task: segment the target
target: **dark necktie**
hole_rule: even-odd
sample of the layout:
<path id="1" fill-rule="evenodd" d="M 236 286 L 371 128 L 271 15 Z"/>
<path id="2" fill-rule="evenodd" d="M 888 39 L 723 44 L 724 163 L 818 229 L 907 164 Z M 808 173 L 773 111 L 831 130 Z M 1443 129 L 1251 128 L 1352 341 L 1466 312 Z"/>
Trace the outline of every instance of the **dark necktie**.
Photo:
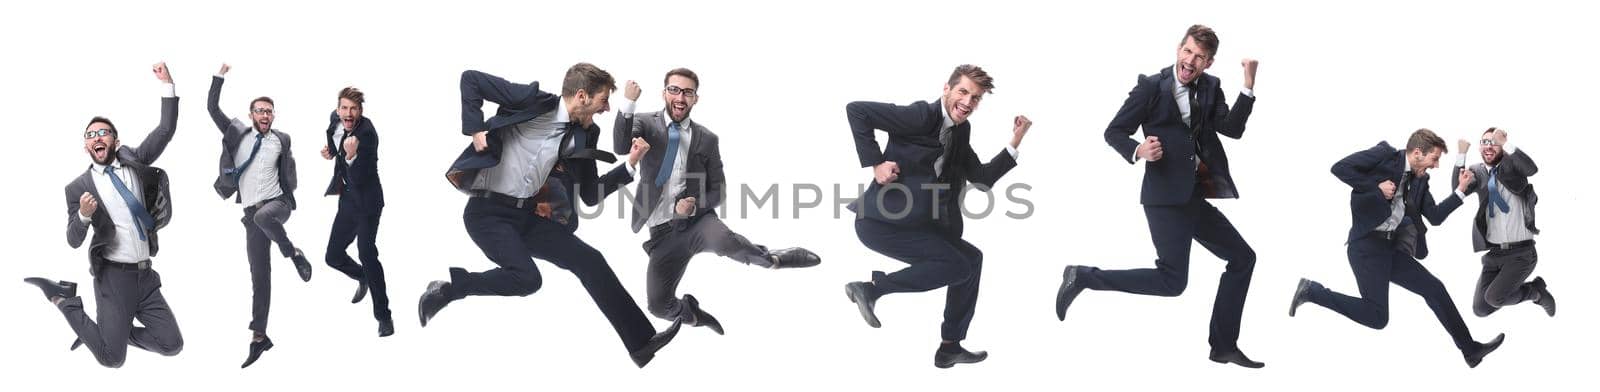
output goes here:
<path id="1" fill-rule="evenodd" d="M 146 232 L 155 226 L 154 219 L 145 207 L 134 195 L 116 173 L 114 167 L 107 165 L 104 171 L 108 176 L 114 187 L 126 204 L 134 220 L 140 240 L 145 242 L 147 239 Z"/>
<path id="2" fill-rule="evenodd" d="M 1488 172 L 1489 173 L 1487 186 L 1488 200 L 1493 207 L 1488 210 L 1488 217 L 1495 217 L 1495 210 L 1497 209 L 1502 213 L 1509 213 L 1509 206 L 1505 199 L 1501 197 L 1495 168 L 1491 168 Z"/>
<path id="3" fill-rule="evenodd" d="M 668 127 L 668 136 L 667 149 L 664 155 L 660 170 L 654 182 L 658 188 L 662 187 L 668 180 L 674 168 L 676 155 L 678 152 L 681 135 L 680 126 L 675 122 L 669 122 Z"/>
<path id="4" fill-rule="evenodd" d="M 346 162 L 347 152 L 345 149 L 345 141 L 353 136 L 349 130 L 344 131 L 337 143 L 337 160 L 339 161 L 336 165 L 342 168 L 341 173 L 341 181 L 347 186 L 351 185 L 349 162 Z"/>
<path id="5" fill-rule="evenodd" d="M 263 136 L 263 134 L 259 132 L 255 132 L 255 142 L 247 159 L 244 163 L 225 172 L 231 176 L 236 187 L 243 172 L 250 166 L 260 149 Z"/>

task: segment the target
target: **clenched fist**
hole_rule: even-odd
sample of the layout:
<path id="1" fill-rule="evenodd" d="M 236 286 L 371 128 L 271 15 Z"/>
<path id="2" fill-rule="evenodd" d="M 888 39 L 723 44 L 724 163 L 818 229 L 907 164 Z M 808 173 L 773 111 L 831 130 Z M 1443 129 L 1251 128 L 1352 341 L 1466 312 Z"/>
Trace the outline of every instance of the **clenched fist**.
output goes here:
<path id="1" fill-rule="evenodd" d="M 632 141 L 628 158 L 628 164 L 631 166 L 637 167 L 638 163 L 651 147 L 642 137 L 634 137 Z"/>
<path id="2" fill-rule="evenodd" d="M 1245 88 L 1253 90 L 1254 83 L 1259 61 L 1255 59 L 1245 58 L 1241 62 L 1244 72 Z"/>
<path id="3" fill-rule="evenodd" d="M 1161 142 L 1156 136 L 1147 136 L 1145 142 L 1136 148 L 1136 155 L 1140 158 L 1152 162 L 1158 161 L 1163 158 L 1164 152 Z"/>
<path id="4" fill-rule="evenodd" d="M 82 216 L 92 217 L 98 207 L 98 202 L 96 198 L 88 192 L 84 192 L 80 197 L 80 206 L 79 211 Z"/>
<path id="5" fill-rule="evenodd" d="M 1395 183 L 1391 180 L 1386 180 L 1378 184 L 1378 186 L 1381 192 L 1386 200 L 1392 200 L 1396 191 L 1396 187 Z"/>
<path id="6" fill-rule="evenodd" d="M 678 200 L 675 207 L 677 215 L 682 216 L 690 216 L 694 211 L 696 207 L 696 202 L 698 200 L 694 197 L 687 197 Z"/>
<path id="7" fill-rule="evenodd" d="M 625 92 L 625 96 L 627 100 L 632 101 L 637 101 L 642 94 L 642 90 L 634 80 L 630 80 L 626 83 Z"/>
<path id="8" fill-rule="evenodd" d="M 1018 148 L 1023 138 L 1027 134 L 1033 122 L 1023 115 L 1019 115 L 1015 117 L 1014 122 L 1013 137 L 1010 144 L 1013 149 Z"/>
<path id="9" fill-rule="evenodd" d="M 874 167 L 875 180 L 879 185 L 891 183 L 897 180 L 900 171 L 897 163 L 893 161 L 885 161 Z"/>
<path id="10" fill-rule="evenodd" d="M 355 157 L 359 144 L 359 138 L 353 137 L 346 137 L 343 142 L 344 160 L 351 160 Z"/>

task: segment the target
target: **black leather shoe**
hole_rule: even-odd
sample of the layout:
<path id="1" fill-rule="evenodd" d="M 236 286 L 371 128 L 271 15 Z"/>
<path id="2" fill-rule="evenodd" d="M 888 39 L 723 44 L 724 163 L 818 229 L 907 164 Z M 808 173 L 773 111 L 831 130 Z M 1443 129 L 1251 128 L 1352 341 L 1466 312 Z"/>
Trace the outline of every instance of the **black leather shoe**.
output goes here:
<path id="1" fill-rule="evenodd" d="M 1474 368 L 1480 364 L 1484 357 L 1498 348 L 1503 342 L 1505 334 L 1501 333 L 1496 338 L 1489 342 L 1480 344 L 1476 349 L 1464 352 L 1464 358 L 1471 369 Z"/>
<path id="2" fill-rule="evenodd" d="M 421 297 L 419 303 L 419 310 L 418 312 L 422 328 L 425 327 L 430 319 L 434 317 L 442 308 L 452 301 L 446 294 L 445 291 L 452 283 L 445 281 L 434 281 L 429 283 Z"/>
<path id="3" fill-rule="evenodd" d="M 1309 293 L 1318 283 L 1301 277 L 1298 283 L 1291 300 L 1291 305 L 1289 311 L 1289 316 L 1294 317 L 1299 306 L 1309 301 Z"/>
<path id="4" fill-rule="evenodd" d="M 770 257 L 774 258 L 774 263 L 770 268 L 776 269 L 785 268 L 801 268 L 812 267 L 820 264 L 820 256 L 804 248 L 795 247 L 783 249 L 771 252 Z"/>
<path id="5" fill-rule="evenodd" d="M 1075 299 L 1085 288 L 1081 270 L 1086 267 L 1068 265 L 1063 272 L 1063 282 L 1058 291 L 1055 308 L 1059 320 L 1064 321 L 1066 310 Z"/>
<path id="6" fill-rule="evenodd" d="M 246 360 L 241 366 L 241 368 L 246 368 L 256 362 L 262 354 L 274 346 L 269 337 L 263 337 L 262 341 L 252 341 L 249 347 L 249 354 Z"/>
<path id="7" fill-rule="evenodd" d="M 653 336 L 640 348 L 630 353 L 630 357 L 637 366 L 642 368 L 654 358 L 655 354 L 671 341 L 679 331 L 682 322 L 674 322 L 669 328 Z"/>
<path id="8" fill-rule="evenodd" d="M 386 337 L 394 334 L 394 325 L 392 319 L 387 318 L 379 321 L 378 334 L 379 337 Z"/>
<path id="9" fill-rule="evenodd" d="M 367 284 L 363 281 L 358 281 L 358 287 L 351 301 L 352 304 L 358 303 L 362 301 L 367 294 L 368 288 Z"/>
<path id="10" fill-rule="evenodd" d="M 701 309 L 696 298 L 689 294 L 685 294 L 684 299 L 686 310 L 690 312 L 692 319 L 683 321 L 685 324 L 691 326 L 703 326 L 708 328 L 719 335 L 723 335 L 724 331 L 722 326 L 718 320 L 710 314 Z"/>
<path id="11" fill-rule="evenodd" d="M 1224 364 L 1231 363 L 1244 367 L 1255 369 L 1265 367 L 1264 363 L 1251 360 L 1238 349 L 1225 352 L 1220 352 L 1213 350 L 1208 357 L 1211 361 Z"/>
<path id="12" fill-rule="evenodd" d="M 986 351 L 971 352 L 959 346 L 949 349 L 942 346 L 936 351 L 934 358 L 934 366 L 942 369 L 949 368 L 957 364 L 981 362 L 987 358 Z"/>
<path id="13" fill-rule="evenodd" d="M 295 267 L 296 271 L 303 282 L 307 282 L 311 279 L 312 269 L 311 264 L 309 263 L 301 250 L 297 248 L 294 255 L 291 258 Z"/>
<path id="14" fill-rule="evenodd" d="M 59 298 L 63 299 L 75 297 L 76 293 L 77 283 L 66 281 L 55 281 L 38 277 L 24 278 L 24 282 L 38 287 L 42 290 L 45 297 L 53 302 L 55 298 Z"/>
<path id="15" fill-rule="evenodd" d="M 69 351 L 74 351 L 80 347 L 83 343 L 81 339 L 79 339 L 75 338 L 71 345 Z"/>
<path id="16" fill-rule="evenodd" d="M 856 304 L 861 315 L 869 326 L 875 328 L 880 328 L 881 324 L 874 311 L 875 306 L 875 302 L 877 298 L 870 293 L 871 285 L 866 282 L 850 282 L 845 287 L 847 296 L 852 302 Z"/>
<path id="17" fill-rule="evenodd" d="M 1529 285 L 1535 290 L 1539 297 L 1533 302 L 1544 309 L 1548 316 L 1554 317 L 1556 311 L 1556 304 L 1555 300 L 1547 288 L 1546 282 L 1540 277 L 1536 277 Z"/>

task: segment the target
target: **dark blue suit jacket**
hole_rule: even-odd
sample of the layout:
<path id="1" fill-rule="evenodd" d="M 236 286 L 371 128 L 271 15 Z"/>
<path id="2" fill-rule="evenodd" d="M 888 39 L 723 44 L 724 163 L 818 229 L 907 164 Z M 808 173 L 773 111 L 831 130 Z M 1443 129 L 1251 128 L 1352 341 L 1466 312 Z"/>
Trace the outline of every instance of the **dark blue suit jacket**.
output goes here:
<path id="1" fill-rule="evenodd" d="M 470 143 L 447 170 L 446 178 L 457 190 L 470 193 L 470 186 L 480 170 L 498 165 L 503 150 L 496 133 L 505 131 L 513 126 L 558 109 L 561 97 L 540 90 L 537 82 L 526 84 L 513 83 L 499 77 L 478 71 L 470 70 L 462 72 L 460 83 L 462 107 L 462 133 L 466 135 L 485 130 L 489 131 L 488 148 L 481 152 L 475 150 Z M 618 165 L 603 176 L 597 175 L 596 160 L 614 162 L 616 157 L 597 149 L 601 131 L 598 125 L 592 124 L 578 132 L 568 131 L 564 137 L 558 169 L 552 171 L 546 183 L 548 191 L 541 191 L 535 198 L 552 204 L 552 220 L 576 230 L 578 223 L 574 208 L 579 200 L 590 206 L 596 205 L 609 194 L 632 180 L 624 165 Z M 484 100 L 496 103 L 499 107 L 495 116 L 485 121 L 481 107 Z M 566 148 L 580 133 L 584 135 L 578 142 L 579 148 L 572 149 Z"/>
<path id="2" fill-rule="evenodd" d="M 1125 160 L 1134 164 L 1133 155 L 1143 138 L 1136 140 L 1130 137 L 1141 127 L 1144 135 L 1158 137 L 1164 150 L 1164 157 L 1158 161 L 1145 163 L 1146 168 L 1141 193 L 1141 203 L 1145 205 L 1180 205 L 1189 202 L 1196 185 L 1196 146 L 1198 142 L 1198 158 L 1206 164 L 1215 193 L 1207 198 L 1237 198 L 1238 194 L 1219 135 L 1237 139 L 1243 136 L 1255 98 L 1240 94 L 1231 110 L 1224 99 L 1219 78 L 1204 73 L 1194 82 L 1199 108 L 1190 108 L 1196 127 L 1191 128 L 1182 121 L 1180 108 L 1173 96 L 1176 82 L 1171 66 L 1154 75 L 1140 75 L 1134 88 L 1104 132 L 1105 141 Z"/>
<path id="3" fill-rule="evenodd" d="M 939 135 L 944 119 L 941 102 L 918 101 L 906 106 L 873 102 L 853 102 L 845 106 L 860 164 L 864 167 L 872 167 L 886 161 L 895 161 L 900 169 L 899 179 L 888 185 L 881 185 L 873 180 L 860 198 L 849 207 L 865 218 L 898 225 L 935 226 L 960 237 L 963 230 L 963 220 L 956 197 L 969 181 L 985 191 L 1016 165 L 1016 160 L 1004 149 L 985 164 L 970 147 L 970 122 L 955 125 L 950 145 L 941 146 Z M 934 164 L 941 153 L 947 153 L 942 176 L 935 176 Z M 875 130 L 881 130 L 889 135 L 887 146 L 881 149 L 875 137 Z M 933 188 L 948 185 L 935 196 Z"/>
<path id="4" fill-rule="evenodd" d="M 385 203 L 377 166 L 379 137 L 370 119 L 364 116 L 357 120 L 356 128 L 346 137 L 355 137 L 358 141 L 356 159 L 347 164 L 342 156 L 335 154 L 333 175 L 324 195 L 337 195 L 354 198 L 360 211 L 369 214 L 380 213 Z M 338 128 L 341 121 L 336 111 L 330 114 L 330 124 L 326 132 L 325 142 L 330 152 L 337 152 L 342 146 L 342 142 L 333 138 L 334 133 Z"/>
<path id="5" fill-rule="evenodd" d="M 1386 142 L 1381 142 L 1376 146 L 1350 155 L 1335 163 L 1331 170 L 1334 175 L 1352 188 L 1350 205 L 1352 217 L 1352 225 L 1346 241 L 1353 241 L 1368 234 L 1381 225 L 1391 214 L 1390 200 L 1384 198 L 1378 184 L 1386 180 L 1392 181 L 1397 187 L 1405 187 L 1403 196 L 1406 203 L 1405 217 L 1395 231 L 1403 244 L 1411 246 L 1403 249 L 1417 259 L 1424 259 L 1429 254 L 1426 239 L 1427 225 L 1421 223 L 1424 218 L 1434 226 L 1440 225 L 1463 201 L 1453 193 L 1442 203 L 1437 204 L 1429 191 L 1428 176 L 1425 171 L 1408 183 L 1403 178 L 1406 167 L 1405 152 L 1392 147 Z"/>

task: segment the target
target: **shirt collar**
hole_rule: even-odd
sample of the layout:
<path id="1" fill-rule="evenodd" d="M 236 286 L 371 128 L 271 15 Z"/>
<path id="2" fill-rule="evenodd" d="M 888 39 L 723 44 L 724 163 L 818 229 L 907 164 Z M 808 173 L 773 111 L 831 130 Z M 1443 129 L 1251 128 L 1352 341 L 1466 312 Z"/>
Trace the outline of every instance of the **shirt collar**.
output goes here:
<path id="1" fill-rule="evenodd" d="M 107 166 L 109 166 L 117 170 L 121 170 L 123 168 L 123 164 L 117 158 L 113 150 L 111 157 L 111 162 L 107 165 L 103 165 L 97 162 L 92 162 L 93 169 L 98 173 L 103 173 L 106 169 Z"/>
<path id="2" fill-rule="evenodd" d="M 677 123 L 681 130 L 686 130 L 691 129 L 691 118 L 686 118 L 682 121 Z M 672 123 L 670 115 L 666 110 L 663 110 L 662 117 L 668 124 Z"/>
<path id="3" fill-rule="evenodd" d="M 571 122 L 571 120 L 565 103 L 565 99 L 558 99 L 558 107 L 556 112 L 556 116 L 554 122 L 559 123 L 567 123 Z"/>

